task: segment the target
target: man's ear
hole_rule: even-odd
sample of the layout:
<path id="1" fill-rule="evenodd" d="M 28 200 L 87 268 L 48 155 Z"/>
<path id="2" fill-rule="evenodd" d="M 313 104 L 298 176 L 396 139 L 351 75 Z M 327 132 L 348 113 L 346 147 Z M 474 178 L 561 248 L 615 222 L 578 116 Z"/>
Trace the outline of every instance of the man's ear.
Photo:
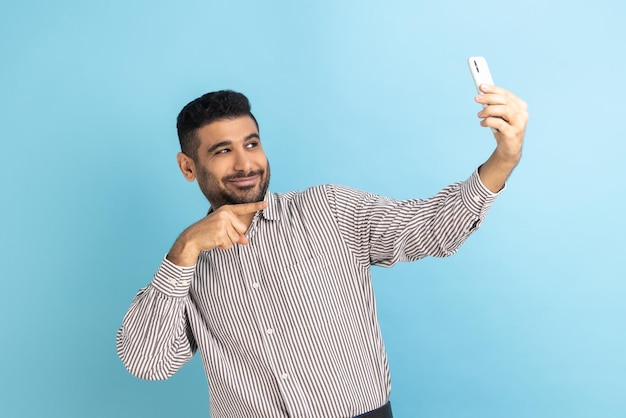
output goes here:
<path id="1" fill-rule="evenodd" d="M 184 177 L 190 182 L 194 181 L 196 177 L 196 170 L 195 163 L 192 158 L 181 152 L 177 153 L 177 159 L 178 165 Z"/>

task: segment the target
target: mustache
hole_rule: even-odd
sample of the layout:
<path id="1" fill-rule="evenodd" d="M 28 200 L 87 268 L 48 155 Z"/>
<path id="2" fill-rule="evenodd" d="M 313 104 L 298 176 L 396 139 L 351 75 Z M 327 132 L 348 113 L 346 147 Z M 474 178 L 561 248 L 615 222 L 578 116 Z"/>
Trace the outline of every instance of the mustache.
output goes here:
<path id="1" fill-rule="evenodd" d="M 254 170 L 247 173 L 240 172 L 224 176 L 222 179 L 224 182 L 236 179 L 249 177 L 256 176 L 263 176 L 264 172 L 266 172 L 262 169 L 258 169 L 260 170 Z"/>

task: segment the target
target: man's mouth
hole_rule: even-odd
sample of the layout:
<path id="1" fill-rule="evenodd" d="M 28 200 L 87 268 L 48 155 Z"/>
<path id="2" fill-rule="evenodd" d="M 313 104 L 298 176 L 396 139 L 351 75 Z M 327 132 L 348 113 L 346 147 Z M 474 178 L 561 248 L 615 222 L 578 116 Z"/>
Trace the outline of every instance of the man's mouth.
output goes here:
<path id="1" fill-rule="evenodd" d="M 251 172 L 244 176 L 240 175 L 226 177 L 223 181 L 226 183 L 229 183 L 239 188 L 249 188 L 254 186 L 257 184 L 262 173 L 263 172 Z"/>
<path id="2" fill-rule="evenodd" d="M 252 176 L 240 177 L 228 180 L 228 182 L 240 188 L 246 188 L 251 187 L 257 184 L 258 178 L 258 176 L 254 175 L 256 176 Z"/>

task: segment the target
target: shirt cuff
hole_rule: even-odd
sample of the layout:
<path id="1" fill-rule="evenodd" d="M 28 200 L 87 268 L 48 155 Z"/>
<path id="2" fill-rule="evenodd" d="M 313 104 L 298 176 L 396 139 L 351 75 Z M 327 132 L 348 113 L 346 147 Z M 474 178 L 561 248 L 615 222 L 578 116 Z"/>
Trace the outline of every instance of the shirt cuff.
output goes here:
<path id="1" fill-rule="evenodd" d="M 164 257 L 164 258 L 155 275 L 151 283 L 153 287 L 165 295 L 175 297 L 182 297 L 187 295 L 195 272 L 195 266 L 183 267 L 175 265 Z"/>
<path id="2" fill-rule="evenodd" d="M 478 173 L 478 168 L 472 174 L 461 186 L 461 194 L 463 202 L 470 211 L 482 219 L 485 215 L 497 196 L 505 190 L 506 184 L 496 193 L 489 190 L 482 182 Z"/>

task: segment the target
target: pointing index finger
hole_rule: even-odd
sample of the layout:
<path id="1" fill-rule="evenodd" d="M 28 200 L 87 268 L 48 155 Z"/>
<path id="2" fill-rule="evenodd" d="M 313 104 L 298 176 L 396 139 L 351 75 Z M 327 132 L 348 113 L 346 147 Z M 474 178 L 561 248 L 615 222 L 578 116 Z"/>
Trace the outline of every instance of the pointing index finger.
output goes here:
<path id="1" fill-rule="evenodd" d="M 237 215 L 241 215 L 253 213 L 257 212 L 257 211 L 265 209 L 268 205 L 266 201 L 261 201 L 259 202 L 247 203 L 232 205 L 229 206 L 233 214 Z"/>

